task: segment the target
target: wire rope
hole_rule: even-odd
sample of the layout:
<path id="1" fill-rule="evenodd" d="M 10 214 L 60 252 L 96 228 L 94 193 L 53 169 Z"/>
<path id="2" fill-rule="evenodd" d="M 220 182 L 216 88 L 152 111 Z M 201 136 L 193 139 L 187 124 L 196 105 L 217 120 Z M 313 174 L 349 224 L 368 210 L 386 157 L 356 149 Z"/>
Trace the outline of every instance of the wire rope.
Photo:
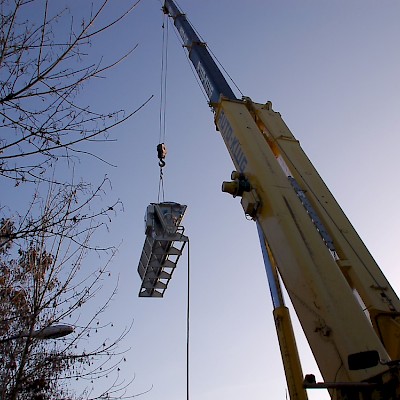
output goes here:
<path id="1" fill-rule="evenodd" d="M 222 69 L 225 73 L 229 79 L 240 93 L 243 98 L 244 95 L 242 91 L 241 91 L 239 87 L 228 72 L 223 65 L 215 55 L 209 46 L 207 44 L 207 47 L 210 53 L 213 57 L 217 63 Z"/>
<path id="2" fill-rule="evenodd" d="M 168 49 L 169 29 L 168 18 L 165 14 L 163 18 L 162 30 L 163 34 L 162 35 L 161 65 L 160 88 L 160 101 L 159 124 L 159 143 L 164 142 L 166 137 L 166 116 L 167 94 L 167 85 L 168 63 Z"/>
<path id="3" fill-rule="evenodd" d="M 164 153 L 160 152 L 159 146 L 164 146 L 166 138 L 166 116 L 167 94 L 168 57 L 168 46 L 169 30 L 168 17 L 165 15 L 163 16 L 162 31 L 161 65 L 160 82 L 160 96 L 159 119 L 159 143 L 157 147 L 160 169 L 158 191 L 158 202 L 165 201 L 164 179 L 163 168 L 165 165 L 164 159 L 166 154 L 166 149 Z"/>
<path id="4" fill-rule="evenodd" d="M 185 56 L 190 68 L 197 83 L 207 102 L 208 104 L 208 97 L 203 86 L 202 85 L 198 76 L 190 59 L 187 52 L 185 50 L 184 52 Z M 182 47 L 184 47 L 184 44 L 182 39 L 174 29 L 174 33 Z"/>
<path id="5" fill-rule="evenodd" d="M 159 144 L 165 142 L 166 136 L 166 111 L 167 89 L 167 74 L 168 70 L 167 66 L 168 56 L 168 32 L 169 20 L 168 16 L 164 16 L 162 27 L 163 28 L 162 43 L 161 69 L 160 98 L 159 127 Z M 188 239 L 187 266 L 187 297 L 186 320 L 186 400 L 189 400 L 190 396 L 190 347 L 190 243 Z M 163 166 L 160 158 L 160 176 L 158 190 L 158 203 L 161 199 L 164 201 L 165 194 L 164 189 Z M 193 68 L 192 71 L 194 73 Z"/>
<path id="6" fill-rule="evenodd" d="M 241 95 L 243 97 L 244 95 L 235 81 L 224 66 L 223 65 L 216 56 L 208 44 L 201 35 L 196 29 L 188 17 L 185 15 L 186 19 L 189 23 L 192 28 L 201 41 L 201 42 L 205 44 L 209 52 L 212 56 L 214 60 L 221 68 L 232 83 Z M 182 10 L 178 2 L 175 0 L 175 2 L 179 9 Z"/>
<path id="7" fill-rule="evenodd" d="M 162 54 L 161 61 L 161 73 L 160 96 L 159 132 L 159 144 L 165 142 L 166 136 L 166 114 L 167 92 L 168 55 L 169 19 L 167 15 L 163 20 Z M 189 400 L 190 396 L 190 243 L 188 239 L 187 280 L 187 297 L 186 320 L 186 399 Z M 162 199 L 164 202 L 164 190 L 163 167 L 160 163 L 160 175 L 158 191 L 158 202 Z M 192 70 L 204 95 L 208 99 L 194 71 L 190 61 L 186 55 Z"/>
<path id="8" fill-rule="evenodd" d="M 160 173 L 158 191 L 158 196 L 157 201 L 159 204 L 162 200 L 163 203 L 165 200 L 164 182 L 163 171 L 162 167 L 160 167 Z"/>
<path id="9" fill-rule="evenodd" d="M 190 373 L 189 375 L 190 369 L 189 370 L 190 362 L 190 242 L 188 238 L 188 250 L 187 273 L 187 301 L 186 324 L 186 399 L 189 400 L 190 394 Z"/>

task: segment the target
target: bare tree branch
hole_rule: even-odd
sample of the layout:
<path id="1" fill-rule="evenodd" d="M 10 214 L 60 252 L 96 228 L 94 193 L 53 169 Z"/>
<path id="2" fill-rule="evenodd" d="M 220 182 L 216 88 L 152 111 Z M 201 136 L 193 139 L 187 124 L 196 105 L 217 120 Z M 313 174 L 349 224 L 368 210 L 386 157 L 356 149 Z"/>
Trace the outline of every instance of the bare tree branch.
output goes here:
<path id="1" fill-rule="evenodd" d="M 138 103 L 134 110 L 98 111 L 80 102 L 80 93 L 88 82 L 101 78 L 131 55 L 137 46 L 127 50 L 113 61 L 106 63 L 90 58 L 88 50 L 92 42 L 124 20 L 141 1 L 135 0 L 113 20 L 103 18 L 112 0 L 94 0 L 79 26 L 77 16 L 69 14 L 68 9 L 47 0 L 0 0 L 0 180 L 9 186 L 21 186 L 29 197 L 24 207 L 1 198 L 0 210 L 0 400 L 23 400 L 122 399 L 135 397 L 144 393 L 130 394 L 129 388 L 134 379 L 124 380 L 120 371 L 129 349 L 120 346 L 131 330 L 132 324 L 110 338 L 108 333 L 113 324 L 103 318 L 117 291 L 118 281 L 104 296 L 105 282 L 111 279 L 112 262 L 117 250 L 114 245 L 97 243 L 97 234 L 108 227 L 112 219 L 123 207 L 118 199 L 108 200 L 106 194 L 111 185 L 107 176 L 97 184 L 87 183 L 78 172 L 79 161 L 88 156 L 111 167 L 109 162 L 95 153 L 93 143 L 115 141 L 109 135 L 112 130 L 132 117 L 150 101 L 152 97 Z M 76 328 L 72 334 L 56 342 L 39 340 L 36 333 L 67 321 Z M 99 392 L 92 389 L 97 379 L 105 379 L 110 384 Z M 72 384 L 78 378 L 89 385 L 77 394 Z M 102 302 L 98 304 L 96 298 L 101 294 Z"/>

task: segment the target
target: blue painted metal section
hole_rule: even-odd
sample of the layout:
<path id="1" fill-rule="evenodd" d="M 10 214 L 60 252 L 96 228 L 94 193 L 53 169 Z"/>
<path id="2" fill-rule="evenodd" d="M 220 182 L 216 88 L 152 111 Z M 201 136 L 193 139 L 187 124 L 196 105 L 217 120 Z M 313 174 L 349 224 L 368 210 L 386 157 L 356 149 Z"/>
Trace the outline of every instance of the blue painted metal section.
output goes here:
<path id="1" fill-rule="evenodd" d="M 176 27 L 189 53 L 189 58 L 193 64 L 208 97 L 211 103 L 217 103 L 221 95 L 229 99 L 236 99 L 235 95 L 218 67 L 208 51 L 206 46 L 200 39 L 186 18 L 181 12 L 172 0 L 165 0 L 164 7 L 164 12 L 168 13 L 173 19 Z"/>
<path id="2" fill-rule="evenodd" d="M 277 275 L 274 271 L 269 256 L 266 246 L 264 234 L 258 221 L 256 221 L 257 228 L 260 242 L 263 256 L 264 264 L 268 280 L 271 295 L 273 303 L 274 309 L 285 305 Z"/>

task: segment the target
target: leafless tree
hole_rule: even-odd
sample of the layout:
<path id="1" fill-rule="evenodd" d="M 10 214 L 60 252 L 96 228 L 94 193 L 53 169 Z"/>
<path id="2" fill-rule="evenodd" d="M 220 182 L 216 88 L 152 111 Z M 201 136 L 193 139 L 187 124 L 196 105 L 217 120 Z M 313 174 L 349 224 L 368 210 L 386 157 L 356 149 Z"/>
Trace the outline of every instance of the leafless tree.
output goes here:
<path id="1" fill-rule="evenodd" d="M 125 395 L 129 382 L 118 382 L 120 365 L 125 359 L 125 353 L 117 347 L 130 328 L 120 333 L 112 340 L 87 339 L 108 326 L 102 320 L 102 315 L 116 291 L 109 292 L 107 300 L 86 316 L 84 309 L 102 288 L 102 282 L 109 276 L 108 262 L 91 270 L 88 276 L 88 268 L 82 268 L 91 254 L 90 239 L 98 227 L 99 218 L 95 224 L 82 229 L 81 223 L 71 224 L 63 216 L 68 215 L 74 203 L 79 200 L 80 191 L 75 188 L 69 193 L 54 186 L 43 200 L 39 196 L 34 200 L 42 202 L 43 225 L 51 224 L 27 239 L 16 240 L 18 248 L 14 250 L 14 241 L 8 239 L 15 229 L 11 220 L 1 220 L 0 240 L 2 244 L 0 256 L 0 310 L 1 314 L 0 331 L 0 399 L 70 399 L 77 395 L 71 388 L 71 379 L 96 380 L 100 378 L 115 379 L 100 393 L 81 392 L 79 398 L 120 398 Z M 63 340 L 52 343 L 35 338 L 35 333 L 67 321 L 75 328 L 75 332 Z M 109 210 L 99 216 L 107 217 Z M 61 223 L 52 223 L 60 217 Z M 57 230 L 56 234 L 48 234 L 52 230 Z M 108 260 L 112 260 L 113 249 Z"/>
<path id="2" fill-rule="evenodd" d="M 0 198 L 0 399 L 24 399 L 125 398 L 129 382 L 120 381 L 118 372 L 125 356 L 118 346 L 128 331 L 119 332 L 113 340 L 90 343 L 86 338 L 108 326 L 101 318 L 115 292 L 109 293 L 107 300 L 88 316 L 81 311 L 87 303 L 93 300 L 109 273 L 109 264 L 115 251 L 114 247 L 94 245 L 92 239 L 97 230 L 107 225 L 121 204 L 117 200 L 105 206 L 108 178 L 96 186 L 76 178 L 76 161 L 85 156 L 97 157 L 87 144 L 96 141 L 108 141 L 110 130 L 135 114 L 147 101 L 131 112 L 119 110 L 100 113 L 80 103 L 79 96 L 86 83 L 94 78 L 101 76 L 128 56 L 135 49 L 130 49 L 117 60 L 106 65 L 90 58 L 87 51 L 94 40 L 110 30 L 132 11 L 140 1 L 134 0 L 120 16 L 108 22 L 103 18 L 111 0 L 94 1 L 85 16 L 76 16 L 66 7 L 60 9 L 60 3 L 46 0 L 0 0 L 0 183 L 8 191 L 24 189 L 24 196 L 31 196 L 25 208 Z M 36 333 L 65 321 L 75 327 L 74 333 L 54 342 L 41 340 Z M 106 376 L 109 382 L 112 376 L 111 384 L 99 394 L 85 389 L 78 395 L 70 383 L 77 378 L 92 381 Z M 93 264 L 95 255 L 97 267 L 91 270 L 85 266 L 88 260 Z"/>
<path id="3" fill-rule="evenodd" d="M 109 4 L 110 0 L 103 0 L 97 9 L 92 8 L 91 13 L 86 20 L 75 21 L 73 17 L 68 15 L 68 9 L 52 10 L 48 0 L 1 0 L 0 57 L 0 130 L 1 134 L 0 149 L 0 173 L 3 177 L 15 180 L 17 184 L 28 180 L 33 181 L 42 180 L 47 168 L 60 158 L 69 158 L 73 155 L 80 154 L 79 144 L 101 138 L 113 127 L 131 117 L 137 110 L 125 115 L 120 111 L 111 111 L 106 114 L 96 112 L 85 106 L 79 105 L 76 97 L 84 83 L 103 74 L 127 57 L 133 49 L 111 64 L 103 66 L 98 61 L 85 63 L 86 54 L 84 50 L 95 38 L 111 28 L 121 20 L 137 5 L 138 0 L 121 16 L 104 26 L 98 26 L 98 20 Z M 71 27 L 66 30 L 55 29 L 55 25 Z M 27 19 L 27 15 L 36 15 L 38 20 Z M 37 9 L 42 10 L 39 16 Z"/>

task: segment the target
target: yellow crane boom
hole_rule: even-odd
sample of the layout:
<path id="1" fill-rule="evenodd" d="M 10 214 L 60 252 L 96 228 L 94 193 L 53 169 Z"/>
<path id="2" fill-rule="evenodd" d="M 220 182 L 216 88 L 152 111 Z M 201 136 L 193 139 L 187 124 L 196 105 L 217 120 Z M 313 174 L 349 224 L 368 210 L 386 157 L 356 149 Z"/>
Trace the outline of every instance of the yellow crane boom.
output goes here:
<path id="1" fill-rule="evenodd" d="M 237 99 L 203 43 L 173 0 L 165 0 L 163 11 L 172 18 L 207 95 L 214 112 L 216 129 L 220 132 L 235 167 L 230 182 L 224 182 L 222 190 L 240 198 L 245 214 L 256 221 L 275 309 L 274 316 L 291 399 L 306 399 L 306 388 L 328 388 L 332 399 L 391 400 L 400 399 L 400 377 L 399 370 L 400 348 L 400 301 L 393 289 L 301 147 L 282 119 L 279 113 L 273 110 L 270 102 L 263 104 L 255 103 L 249 98 Z M 284 284 L 324 380 L 318 384 L 309 376 L 303 378 L 289 315 L 280 293 L 280 281 Z"/>

